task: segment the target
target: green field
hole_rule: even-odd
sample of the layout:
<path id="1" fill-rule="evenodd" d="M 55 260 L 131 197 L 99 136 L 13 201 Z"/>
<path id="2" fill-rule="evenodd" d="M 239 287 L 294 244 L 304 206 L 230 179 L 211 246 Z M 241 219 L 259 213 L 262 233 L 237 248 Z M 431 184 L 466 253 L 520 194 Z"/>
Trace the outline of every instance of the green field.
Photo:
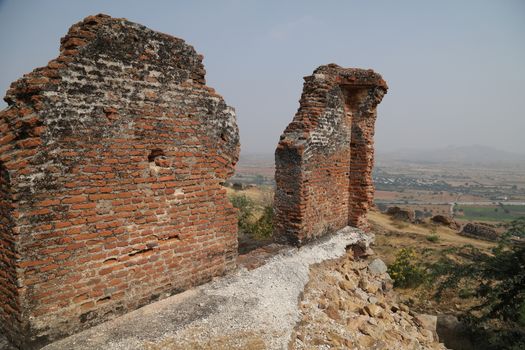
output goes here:
<path id="1" fill-rule="evenodd" d="M 505 205 L 482 206 L 468 205 L 458 205 L 456 208 L 456 212 L 457 218 L 472 221 L 481 221 L 504 222 L 508 222 L 521 217 L 525 217 L 525 205 L 511 205 L 513 206 Z"/>

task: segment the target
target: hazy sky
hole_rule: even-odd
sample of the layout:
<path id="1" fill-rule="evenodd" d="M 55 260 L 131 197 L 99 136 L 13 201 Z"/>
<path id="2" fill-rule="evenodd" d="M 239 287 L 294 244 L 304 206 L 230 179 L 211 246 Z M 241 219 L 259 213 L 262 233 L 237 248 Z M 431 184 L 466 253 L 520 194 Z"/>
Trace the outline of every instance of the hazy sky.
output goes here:
<path id="1" fill-rule="evenodd" d="M 403 148 L 431 148 L 452 145 L 480 144 L 525 154 L 525 0 L 423 1 L 308 1 L 230 0 L 200 1 L 34 0 L 0 0 L 0 89 L 3 97 L 11 81 L 58 56 L 59 40 L 72 24 L 89 15 L 102 12 L 117 17 L 124 17 L 159 31 L 183 38 L 205 56 L 207 83 L 223 95 L 227 103 L 236 108 L 241 135 L 241 148 L 244 153 L 273 153 L 280 134 L 297 110 L 304 76 L 309 75 L 317 66 L 333 62 L 345 67 L 371 68 L 383 75 L 389 86 L 389 91 L 379 108 L 379 115 L 376 127 L 376 145 L 381 152 Z"/>

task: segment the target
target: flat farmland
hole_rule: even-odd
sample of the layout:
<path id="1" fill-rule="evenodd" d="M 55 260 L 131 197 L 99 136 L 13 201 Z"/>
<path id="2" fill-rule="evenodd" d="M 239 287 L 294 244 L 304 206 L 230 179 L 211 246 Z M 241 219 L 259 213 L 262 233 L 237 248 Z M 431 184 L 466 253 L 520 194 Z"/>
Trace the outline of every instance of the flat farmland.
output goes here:
<path id="1" fill-rule="evenodd" d="M 469 202 L 482 201 L 487 199 L 480 196 L 465 194 L 460 194 L 443 191 L 432 191 L 418 190 L 404 189 L 400 191 L 394 191 L 376 190 L 374 198 L 378 201 L 406 201 L 411 202 L 416 201 L 422 203 L 448 203 L 460 201 Z"/>
<path id="2" fill-rule="evenodd" d="M 474 205 L 457 205 L 455 217 L 458 219 L 469 221 L 477 221 L 500 222 L 508 222 L 516 219 L 520 217 L 525 217 L 525 205 L 486 205 L 482 206 Z"/>

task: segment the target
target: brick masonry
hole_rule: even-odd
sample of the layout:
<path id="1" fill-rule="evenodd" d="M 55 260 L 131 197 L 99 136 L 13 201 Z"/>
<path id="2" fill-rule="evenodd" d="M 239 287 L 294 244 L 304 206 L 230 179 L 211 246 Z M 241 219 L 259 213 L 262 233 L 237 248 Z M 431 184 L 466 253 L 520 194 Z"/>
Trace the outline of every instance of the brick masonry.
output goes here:
<path id="1" fill-rule="evenodd" d="M 19 346 L 33 348 L 139 307 L 167 295 L 186 289 L 234 269 L 237 251 L 236 212 L 228 200 L 221 183 L 233 174 L 239 151 L 239 140 L 235 113 L 213 89 L 205 85 L 205 73 L 200 54 L 182 40 L 125 20 L 98 15 L 89 17 L 71 27 L 61 42 L 60 55 L 45 67 L 36 69 L 11 85 L 5 97 L 8 107 L 0 113 L 0 328 Z"/>
<path id="2" fill-rule="evenodd" d="M 311 76 L 306 77 L 300 102 L 300 106 L 293 120 L 287 127 L 282 135 L 275 153 L 276 166 L 275 221 L 275 234 L 278 240 L 298 245 L 325 234 L 333 232 L 347 225 L 367 228 L 366 214 L 372 203 L 374 190 L 371 176 L 374 156 L 373 138 L 376 115 L 376 106 L 380 103 L 388 88 L 381 76 L 371 70 L 349 68 L 345 69 L 333 64 L 329 64 L 316 69 Z"/>

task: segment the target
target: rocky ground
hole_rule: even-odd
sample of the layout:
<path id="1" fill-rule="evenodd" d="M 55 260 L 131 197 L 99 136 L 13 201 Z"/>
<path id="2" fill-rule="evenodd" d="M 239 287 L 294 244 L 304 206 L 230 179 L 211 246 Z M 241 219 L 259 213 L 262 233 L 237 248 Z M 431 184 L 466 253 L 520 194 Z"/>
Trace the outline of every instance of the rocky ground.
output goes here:
<path id="1" fill-rule="evenodd" d="M 310 279 L 304 292 L 303 299 L 300 303 L 301 313 L 301 320 L 295 330 L 291 343 L 291 349 L 434 349 L 446 349 L 437 341 L 436 326 L 437 317 L 429 315 L 419 315 L 411 311 L 408 306 L 397 302 L 396 296 L 392 290 L 392 281 L 386 272 L 386 265 L 380 259 L 356 259 L 351 253 L 340 259 L 324 262 L 311 268 Z"/>

